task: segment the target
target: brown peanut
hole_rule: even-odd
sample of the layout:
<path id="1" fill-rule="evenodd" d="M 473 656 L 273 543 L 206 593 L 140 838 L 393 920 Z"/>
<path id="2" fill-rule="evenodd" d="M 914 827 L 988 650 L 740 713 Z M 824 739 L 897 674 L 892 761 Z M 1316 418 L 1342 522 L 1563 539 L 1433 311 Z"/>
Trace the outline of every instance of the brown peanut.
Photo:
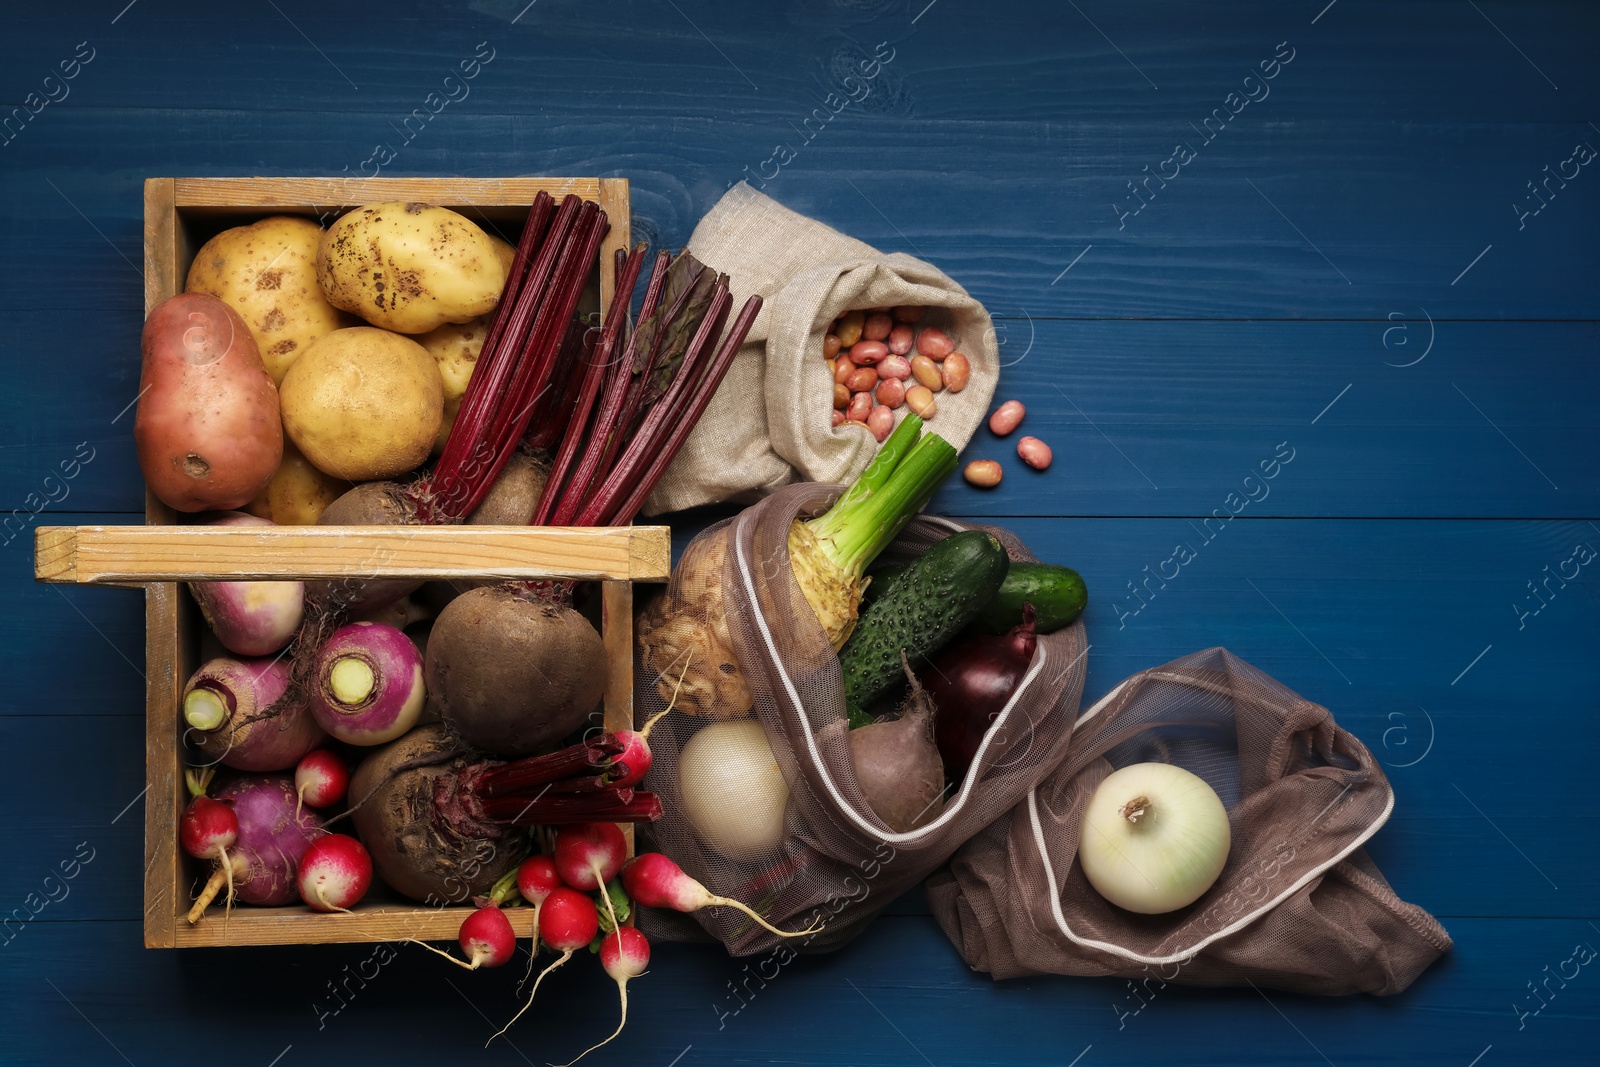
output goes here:
<path id="1" fill-rule="evenodd" d="M 991 488 L 998 485 L 1002 479 L 1003 472 L 999 463 L 992 460 L 978 460 L 968 463 L 963 472 L 964 478 L 972 485 L 985 488 Z"/>

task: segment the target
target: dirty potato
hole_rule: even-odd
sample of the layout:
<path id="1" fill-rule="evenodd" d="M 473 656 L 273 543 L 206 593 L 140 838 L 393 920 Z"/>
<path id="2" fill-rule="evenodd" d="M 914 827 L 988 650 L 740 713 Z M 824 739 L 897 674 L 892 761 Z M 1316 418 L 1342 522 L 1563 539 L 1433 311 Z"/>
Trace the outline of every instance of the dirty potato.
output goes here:
<path id="1" fill-rule="evenodd" d="M 397 202 L 360 207 L 339 218 L 323 235 L 316 257 L 316 276 L 330 304 L 358 315 L 375 326 L 405 334 L 424 334 L 446 323 L 464 323 L 495 309 L 507 274 L 487 233 L 457 212 L 425 204 Z"/>
<path id="2" fill-rule="evenodd" d="M 228 229 L 207 241 L 196 255 L 187 276 L 185 291 L 214 295 L 236 311 L 246 322 L 265 366 L 275 384 L 280 384 L 291 363 L 317 340 L 346 324 L 338 310 L 328 302 L 316 277 L 315 260 L 324 231 L 310 219 L 276 215 L 246 226 Z"/>

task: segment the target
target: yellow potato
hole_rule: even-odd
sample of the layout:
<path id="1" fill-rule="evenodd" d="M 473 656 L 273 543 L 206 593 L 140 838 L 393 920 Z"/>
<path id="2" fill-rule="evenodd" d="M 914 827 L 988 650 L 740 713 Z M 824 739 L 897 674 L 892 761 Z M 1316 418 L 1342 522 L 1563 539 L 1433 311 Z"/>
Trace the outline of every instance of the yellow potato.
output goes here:
<path id="1" fill-rule="evenodd" d="M 358 207 L 340 218 L 324 233 L 316 256 L 316 274 L 324 294 L 333 306 L 357 314 L 373 325 L 405 334 L 424 334 L 445 323 L 463 323 L 494 310 L 505 283 L 507 273 L 488 235 L 470 220 L 448 209 L 417 203 L 394 203 Z"/>
<path id="2" fill-rule="evenodd" d="M 433 450 L 435 456 L 442 452 L 480 353 L 493 317 L 491 313 L 461 324 L 448 323 L 415 339 L 436 358 L 441 374 L 444 396 L 443 420 Z M 507 274 L 515 254 L 515 248 L 499 237 L 488 235 Z"/>
<path id="3" fill-rule="evenodd" d="M 352 487 L 350 482 L 327 475 L 312 465 L 290 440 L 285 439 L 282 461 L 265 490 L 243 510 L 279 525 L 314 525 L 323 510 L 332 502 Z"/>
<path id="4" fill-rule="evenodd" d="M 297 447 L 317 469 L 336 478 L 357 481 L 391 478 L 414 469 L 427 458 L 442 419 L 443 389 L 436 361 L 414 339 L 372 327 L 339 329 L 315 344 L 291 367 L 279 392 L 284 428 Z"/>
<path id="5" fill-rule="evenodd" d="M 187 276 L 186 291 L 212 294 L 234 309 L 246 321 L 269 375 L 279 385 L 292 362 L 314 342 L 344 325 L 342 316 L 326 299 L 316 277 L 315 262 L 323 231 L 308 218 L 277 216 L 224 231 L 207 241 L 197 253 Z"/>

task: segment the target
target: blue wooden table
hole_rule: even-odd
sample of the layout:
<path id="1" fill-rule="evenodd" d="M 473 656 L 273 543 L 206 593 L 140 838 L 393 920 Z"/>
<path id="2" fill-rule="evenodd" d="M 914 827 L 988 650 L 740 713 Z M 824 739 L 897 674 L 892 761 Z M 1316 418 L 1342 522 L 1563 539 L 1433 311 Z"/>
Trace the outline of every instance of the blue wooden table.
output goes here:
<path id="1" fill-rule="evenodd" d="M 1055 446 L 1049 473 L 1012 472 L 995 493 L 949 485 L 936 509 L 1011 526 L 1042 556 L 1076 565 L 1091 587 L 1088 702 L 1133 671 L 1221 644 L 1331 709 L 1384 760 L 1398 800 L 1370 851 L 1401 895 L 1438 915 L 1457 947 L 1405 994 L 1387 1000 L 1169 988 L 1141 1003 L 1117 980 L 1039 979 L 996 984 L 967 970 L 913 893 L 846 952 L 794 964 L 731 1015 L 738 964 L 706 947 L 664 946 L 634 990 L 631 1026 L 595 1063 L 708 1064 L 1515 1064 L 1595 1062 L 1600 972 L 1551 978 L 1579 945 L 1600 946 L 1600 799 L 1596 795 L 1600 517 L 1597 243 L 1600 239 L 1600 16 L 1584 2 L 974 3 L 957 0 L 809 0 L 784 6 L 661 0 L 605 5 L 556 0 L 371 5 L 285 0 L 201 7 L 164 0 L 99 0 L 81 5 L 12 5 L 5 13 L 0 84 L 0 338 L 6 622 L 0 801 L 14 820 L 0 877 L 0 912 L 51 897 L 0 943 L 0 1063 L 117 1063 L 564 1062 L 613 1025 L 615 992 L 595 967 L 571 967 L 506 1043 L 481 1044 L 513 1008 L 514 975 L 460 975 L 408 950 L 335 1014 L 317 1017 L 331 986 L 367 960 L 368 946 L 163 952 L 141 949 L 142 602 L 138 592 L 35 586 L 30 574 L 32 525 L 138 521 L 143 494 L 130 439 L 141 318 L 141 181 L 157 175 L 623 175 L 632 180 L 635 233 L 673 247 L 738 179 L 874 245 L 924 256 L 968 287 L 1000 319 L 1005 396 L 1030 402 L 1029 430 Z M 824 103 L 880 41 L 893 56 L 845 108 Z M 1245 475 L 1280 451 L 1292 454 L 1266 496 L 1235 508 Z M 1175 578 L 1146 583 L 1181 543 L 1197 549 Z M 981 432 L 969 457 L 1004 457 L 1010 446 Z M 1224 507 L 1239 514 L 1203 541 L 1199 520 Z M 425 122 L 405 120 L 435 91 L 451 99 Z M 475 54 L 483 64 L 471 82 L 445 79 Z"/>

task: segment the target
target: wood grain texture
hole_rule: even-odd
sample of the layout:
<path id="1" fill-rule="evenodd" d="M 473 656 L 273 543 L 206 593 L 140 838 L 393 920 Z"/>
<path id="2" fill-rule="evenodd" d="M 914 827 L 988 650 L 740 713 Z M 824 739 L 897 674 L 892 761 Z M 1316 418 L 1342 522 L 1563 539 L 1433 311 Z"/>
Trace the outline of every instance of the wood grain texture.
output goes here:
<path id="1" fill-rule="evenodd" d="M 1010 359 L 1005 380 L 1057 452 L 1047 477 L 1012 469 L 996 494 L 947 487 L 935 509 L 1005 522 L 1043 554 L 1081 567 L 1091 589 L 1088 699 L 1133 671 L 1221 643 L 1332 710 L 1384 763 L 1398 806 L 1371 850 L 1400 893 L 1441 914 L 1457 948 L 1399 998 L 1307 998 L 1246 990 L 1136 992 L 1118 981 L 1034 979 L 996 985 L 968 971 L 909 895 L 849 950 L 759 979 L 707 946 L 656 945 L 650 973 L 631 987 L 632 1026 L 592 1060 L 652 1064 L 1289 1064 L 1567 1064 L 1592 1060 L 1600 983 L 1546 978 L 1579 942 L 1600 946 L 1592 780 L 1597 596 L 1593 577 L 1549 578 L 1599 518 L 1594 473 L 1597 192 L 1592 168 L 1532 192 L 1582 139 L 1598 145 L 1600 12 L 1585 3 L 1435 0 L 1113 4 L 820 2 L 567 5 L 501 0 L 446 6 L 399 0 L 371 12 L 301 0 L 205 11 L 121 0 L 98 13 L 34 6 L 7 12 L 0 255 L 1 512 L 11 514 L 0 743 L 18 758 L 0 800 L 29 817 L 0 873 L 0 910 L 22 908 L 81 842 L 99 850 L 66 897 L 0 941 L 0 1059 L 20 1064 L 173 1062 L 212 1047 L 260 1065 L 387 1059 L 562 1063 L 610 1030 L 614 986 L 582 958 L 549 981 L 510 1041 L 481 1042 L 517 1009 L 520 966 L 462 976 L 414 946 L 327 945 L 153 954 L 142 949 L 140 805 L 111 822 L 143 790 L 144 624 L 132 592 L 33 584 L 23 535 L 31 525 L 136 522 L 145 505 L 129 436 L 147 279 L 142 182 L 149 176 L 361 175 L 388 145 L 380 179 L 554 173 L 628 178 L 634 236 L 676 248 L 730 183 L 753 174 L 777 200 L 875 245 L 934 262 L 996 313 Z M 1283 41 L 1296 57 L 1199 155 L 1120 226 L 1119 204 Z M 1297 458 L 1173 579 L 1149 579 L 1268 451 L 1287 439 Z M 40 111 L 41 78 L 87 39 L 97 56 Z M 863 97 L 826 116 L 879 41 L 896 50 Z M 63 493 L 46 485 L 82 442 L 98 451 Z M 181 589 L 161 622 L 175 641 L 192 619 Z M 226 223 L 227 209 L 203 208 L 177 241 Z M 971 453 L 1010 460 L 1010 444 L 979 434 Z M 679 543 L 715 513 L 670 518 Z M 1401 367 L 1416 352 L 1431 317 L 1438 341 L 1422 363 Z M 458 82 L 479 41 L 494 60 Z M 459 98 L 428 118 L 448 74 Z"/>
<path id="2" fill-rule="evenodd" d="M 142 527 L 121 526 L 45 527 L 36 530 L 36 581 L 88 584 L 189 581 L 399 577 L 429 579 L 459 578 L 665 581 L 668 574 L 669 528 L 661 525 L 616 528 L 453 526 L 433 527 L 291 527 L 229 528 L 163 525 Z"/>

